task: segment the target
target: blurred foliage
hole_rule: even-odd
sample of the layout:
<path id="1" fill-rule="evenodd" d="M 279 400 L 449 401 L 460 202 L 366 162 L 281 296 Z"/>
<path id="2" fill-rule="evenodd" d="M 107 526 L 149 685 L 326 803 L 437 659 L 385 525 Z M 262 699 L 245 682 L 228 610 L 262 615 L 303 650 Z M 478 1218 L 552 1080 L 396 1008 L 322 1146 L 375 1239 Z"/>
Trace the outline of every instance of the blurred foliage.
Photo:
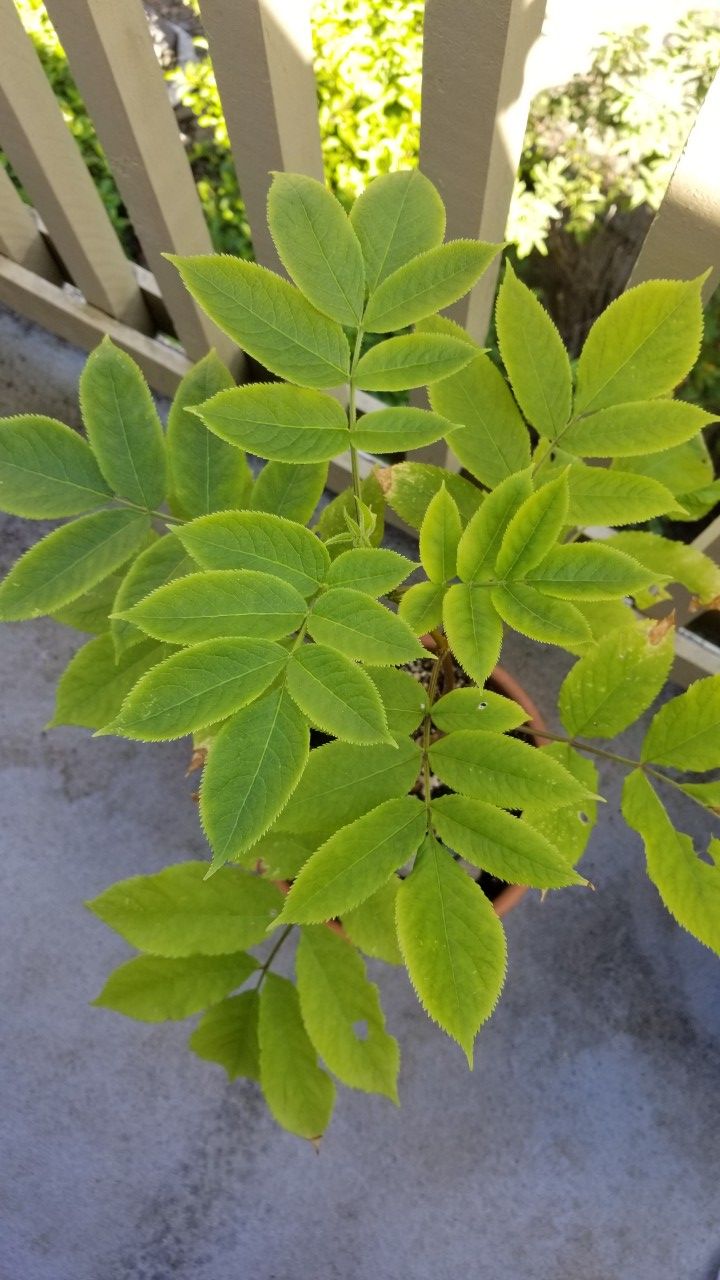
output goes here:
<path id="1" fill-rule="evenodd" d="M 657 208 L 694 116 L 720 61 L 720 27 L 713 12 L 700 10 L 687 14 L 661 44 L 652 43 L 646 27 L 603 37 L 587 72 L 536 96 L 532 106 L 506 234 L 524 276 L 538 289 L 563 329 L 554 301 L 552 273 L 560 274 L 561 236 L 575 247 L 568 265 L 577 292 L 585 286 L 586 273 L 576 267 L 593 248 L 603 276 L 603 246 L 596 248 L 600 236 L 636 210 L 641 215 Z M 312 11 L 321 139 L 327 180 L 342 201 L 349 203 L 374 175 L 418 162 L 424 0 L 315 0 Z M 168 73 L 180 103 L 180 125 L 215 248 L 252 257 L 251 237 L 232 161 L 221 104 L 203 39 L 196 40 L 200 60 Z M 16 0 L 71 129 L 128 253 L 141 260 L 141 254 L 120 195 L 41 0 Z M 704 349 L 683 395 L 720 410 L 720 300 L 710 307 Z M 550 245 L 553 257 L 544 273 L 533 270 L 533 260 L 546 255 Z M 564 279 L 557 280 L 555 294 L 567 293 Z M 587 298 L 586 311 L 593 311 L 595 299 Z M 609 298 L 600 299 L 595 311 L 602 310 Z M 188 0 L 198 14 L 198 0 Z"/>

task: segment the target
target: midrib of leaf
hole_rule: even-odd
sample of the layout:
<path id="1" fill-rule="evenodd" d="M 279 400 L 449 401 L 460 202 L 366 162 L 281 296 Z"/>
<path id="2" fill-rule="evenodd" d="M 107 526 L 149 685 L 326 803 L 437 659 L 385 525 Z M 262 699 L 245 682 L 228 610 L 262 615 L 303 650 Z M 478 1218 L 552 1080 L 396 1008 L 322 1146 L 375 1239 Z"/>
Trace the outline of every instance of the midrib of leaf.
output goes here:
<path id="1" fill-rule="evenodd" d="M 4 461 L 3 465 L 18 472 L 27 474 L 36 479 L 49 480 L 55 483 L 60 483 L 84 493 L 92 494 L 106 503 L 112 500 L 113 495 L 110 489 L 104 492 L 96 490 L 88 485 L 79 483 L 70 478 L 63 463 L 63 475 L 59 477 L 49 477 L 11 460 Z"/>
<path id="2" fill-rule="evenodd" d="M 378 288 L 378 281 L 383 282 L 380 278 L 386 263 L 390 250 L 394 245 L 396 236 L 400 225 L 410 186 L 410 179 L 403 188 L 402 199 L 397 211 L 397 216 L 393 225 L 391 233 L 387 239 L 384 253 L 379 265 L 375 273 L 375 283 L 374 287 Z"/>
<path id="3" fill-rule="evenodd" d="M 500 444 L 495 438 L 486 422 L 485 416 L 481 414 L 481 406 L 478 402 L 474 401 L 468 392 L 466 387 L 462 387 L 462 395 L 471 410 L 481 415 L 482 428 L 489 443 L 495 451 L 500 460 L 508 471 L 508 474 L 512 474 L 515 469 L 504 453 Z M 452 440 L 450 444 L 452 449 Z"/>
<path id="4" fill-rule="evenodd" d="M 511 588 L 511 584 L 503 583 L 502 585 L 504 589 L 515 601 L 518 606 L 538 621 L 547 625 L 548 621 L 547 616 L 540 613 L 514 595 Z M 558 602 L 569 612 L 574 608 L 571 602 Z M 523 584 L 532 587 L 532 583 L 527 582 Z M 550 625 L 557 626 L 557 624 L 551 621 Z"/>
<path id="5" fill-rule="evenodd" d="M 433 869 L 437 885 L 438 899 L 445 943 L 445 947 L 451 974 L 454 998 L 457 1010 L 458 1018 L 462 1023 L 462 1007 L 459 988 L 452 953 L 447 925 L 447 919 L 438 865 L 438 856 L 433 849 Z"/>
<path id="6" fill-rule="evenodd" d="M 259 320 L 270 329 L 286 341 L 294 344 L 315 360 L 319 360 L 331 368 L 337 370 L 340 375 L 340 382 L 347 381 L 347 371 L 326 356 L 320 353 L 299 340 L 296 333 L 287 332 L 276 323 L 260 316 L 232 293 L 213 282 L 209 287 L 213 289 L 237 307 L 249 314 L 255 321 Z M 329 324 L 334 323 L 330 318 L 323 317 L 315 308 L 308 304 L 309 309 L 322 319 L 327 319 Z"/>
<path id="7" fill-rule="evenodd" d="M 612 373 L 608 375 L 604 383 L 597 387 L 591 400 L 587 402 L 582 411 L 583 415 L 588 413 L 592 404 L 605 389 L 625 368 L 632 360 L 636 358 L 664 324 L 668 322 L 685 301 L 684 296 L 677 303 L 670 312 L 666 313 L 663 317 L 646 336 L 638 346 L 619 363 Z"/>
<path id="8" fill-rule="evenodd" d="M 688 745 L 704 738 L 711 734 L 716 730 L 720 729 L 720 718 L 719 718 L 699 732 L 693 733 L 688 737 L 672 743 L 669 749 L 674 752 L 687 747 Z"/>
<path id="9" fill-rule="evenodd" d="M 150 716 L 145 717 L 141 719 L 135 718 L 129 723 L 139 723 L 145 726 L 158 717 L 167 715 L 169 710 L 175 710 L 208 694 L 212 694 L 228 685 L 235 683 L 248 675 L 252 675 L 268 666 L 275 665 L 271 662 L 266 662 L 249 669 L 244 670 L 241 674 L 228 677 L 224 679 L 215 681 L 212 685 L 206 686 L 197 693 L 192 693 L 173 702 L 170 708 L 166 707 Z"/>
<path id="10" fill-rule="evenodd" d="M 264 741 L 261 752 L 257 758 L 256 766 L 252 778 L 246 787 L 242 804 L 238 809 L 233 825 L 220 852 L 220 856 L 223 856 L 234 836 L 247 805 L 247 801 L 252 792 L 261 768 L 269 751 L 270 742 L 274 733 L 281 710 L 284 690 L 278 699 L 275 712 Z"/>
<path id="11" fill-rule="evenodd" d="M 134 457 L 129 445 L 125 420 L 118 396 L 113 369 L 109 369 L 109 380 L 117 415 L 121 424 L 121 440 L 135 480 L 148 508 L 150 505 L 144 484 L 136 468 Z"/>
<path id="12" fill-rule="evenodd" d="M 527 343 L 525 333 L 521 326 L 520 340 L 529 362 L 536 383 L 540 391 L 547 412 L 550 420 L 554 427 L 555 418 L 548 400 L 545 388 L 539 375 L 533 348 Z"/>
<path id="13" fill-rule="evenodd" d="M 440 286 L 452 281 L 458 276 L 464 274 L 464 268 L 458 267 L 453 271 L 443 275 L 440 281 L 435 281 L 419 289 L 414 294 L 403 294 L 400 300 L 391 305 L 386 305 L 384 310 L 380 312 L 380 318 L 386 317 L 402 306 L 409 304 L 430 294 Z M 388 280 L 392 279 L 391 275 Z"/>
<path id="14" fill-rule="evenodd" d="M 131 526 L 128 524 L 112 532 L 72 562 L 71 566 L 65 565 L 49 578 L 44 580 L 43 586 L 48 587 L 72 570 L 76 570 L 86 560 L 97 552 L 105 548 L 116 538 L 127 532 Z M 30 586 L 29 591 L 36 590 L 35 586 Z M 138 521 L 141 517 L 138 512 Z M 23 594 L 27 595 L 27 591 Z"/>

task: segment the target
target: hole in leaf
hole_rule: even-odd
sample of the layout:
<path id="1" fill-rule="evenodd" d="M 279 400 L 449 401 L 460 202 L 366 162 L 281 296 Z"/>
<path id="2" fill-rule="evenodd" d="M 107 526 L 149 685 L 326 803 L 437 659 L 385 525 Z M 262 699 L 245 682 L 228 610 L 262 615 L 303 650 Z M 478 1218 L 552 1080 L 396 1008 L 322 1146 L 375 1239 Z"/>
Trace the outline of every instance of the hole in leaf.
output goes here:
<path id="1" fill-rule="evenodd" d="M 482 711 L 482 710 L 486 709 L 488 705 L 487 702 L 480 702 L 477 709 Z"/>
<path id="2" fill-rule="evenodd" d="M 587 815 L 582 811 L 577 814 L 580 822 L 586 825 L 589 823 L 589 819 Z"/>
<path id="3" fill-rule="evenodd" d="M 361 1041 L 367 1040 L 368 1034 L 368 1026 L 366 1020 L 360 1020 L 353 1023 L 353 1032 L 357 1039 Z"/>

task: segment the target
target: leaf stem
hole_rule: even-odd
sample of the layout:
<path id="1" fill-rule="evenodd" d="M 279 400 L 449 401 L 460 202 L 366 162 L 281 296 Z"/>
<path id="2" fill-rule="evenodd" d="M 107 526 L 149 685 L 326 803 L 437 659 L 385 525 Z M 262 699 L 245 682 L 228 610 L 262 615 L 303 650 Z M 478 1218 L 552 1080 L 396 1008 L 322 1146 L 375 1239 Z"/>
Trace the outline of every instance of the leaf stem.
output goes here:
<path id="1" fill-rule="evenodd" d="M 644 762 L 626 757 L 619 754 L 584 743 L 574 738 L 553 733 L 543 729 L 519 727 L 514 731 L 528 736 L 543 738 L 569 745 L 575 748 L 610 760 L 616 763 L 628 765 L 633 768 L 645 768 Z"/>
<path id="2" fill-rule="evenodd" d="M 356 367 L 359 359 L 364 331 L 360 325 L 357 330 L 349 374 L 348 391 L 348 429 L 351 433 L 357 421 L 355 375 Z M 352 483 L 358 524 L 361 525 L 361 504 L 360 477 L 357 451 L 351 442 L 349 446 L 351 463 Z"/>
<path id="3" fill-rule="evenodd" d="M 436 646 L 437 657 L 430 679 L 427 696 L 428 700 L 427 710 L 423 719 L 422 732 L 422 760 L 423 792 L 426 808 L 429 830 L 431 821 L 431 778 L 429 756 L 429 750 L 431 743 L 432 719 L 431 714 L 443 666 L 443 661 L 447 647 L 444 635 L 437 631 L 432 633 Z"/>
<path id="4" fill-rule="evenodd" d="M 294 928 L 294 924 L 290 924 L 283 930 L 278 939 L 272 948 L 266 960 L 260 967 L 258 971 L 258 980 L 256 986 L 256 991 L 260 988 L 264 979 L 274 960 L 287 938 Z"/>

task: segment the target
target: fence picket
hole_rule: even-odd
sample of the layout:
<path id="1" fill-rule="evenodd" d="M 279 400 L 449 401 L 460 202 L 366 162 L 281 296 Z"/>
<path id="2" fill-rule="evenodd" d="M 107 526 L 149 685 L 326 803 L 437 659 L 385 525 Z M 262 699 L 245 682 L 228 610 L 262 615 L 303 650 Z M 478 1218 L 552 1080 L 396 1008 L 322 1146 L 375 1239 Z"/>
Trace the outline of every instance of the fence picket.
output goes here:
<path id="1" fill-rule="evenodd" d="M 209 321 L 186 292 L 174 267 L 161 256 L 166 251 L 184 254 L 211 252 L 211 241 L 159 67 L 155 57 L 141 0 L 48 0 L 48 11 L 67 53 L 73 74 L 85 99 L 148 262 L 160 286 L 180 340 L 191 359 L 201 357 L 212 345 L 238 369 L 240 358 L 236 346 Z"/>
<path id="2" fill-rule="evenodd" d="M 0 142 L 47 226 L 53 242 L 71 278 L 92 305 L 140 329 L 147 328 L 149 321 L 137 284 L 105 212 L 102 202 L 66 125 L 31 41 L 24 30 L 13 0 L 0 0 Z"/>
<path id="3" fill-rule="evenodd" d="M 231 143 L 238 178 L 251 229 L 256 259 L 276 271 L 282 269 L 266 224 L 266 200 L 272 170 L 303 172 L 322 181 L 323 176 L 308 0 L 246 0 L 242 3 L 228 4 L 226 0 L 201 0 L 201 11 Z"/>
<path id="4" fill-rule="evenodd" d="M 61 277 L 59 269 L 44 242 L 32 210 L 20 198 L 4 167 L 0 165 L 0 252 L 28 269 L 57 282 Z"/>

